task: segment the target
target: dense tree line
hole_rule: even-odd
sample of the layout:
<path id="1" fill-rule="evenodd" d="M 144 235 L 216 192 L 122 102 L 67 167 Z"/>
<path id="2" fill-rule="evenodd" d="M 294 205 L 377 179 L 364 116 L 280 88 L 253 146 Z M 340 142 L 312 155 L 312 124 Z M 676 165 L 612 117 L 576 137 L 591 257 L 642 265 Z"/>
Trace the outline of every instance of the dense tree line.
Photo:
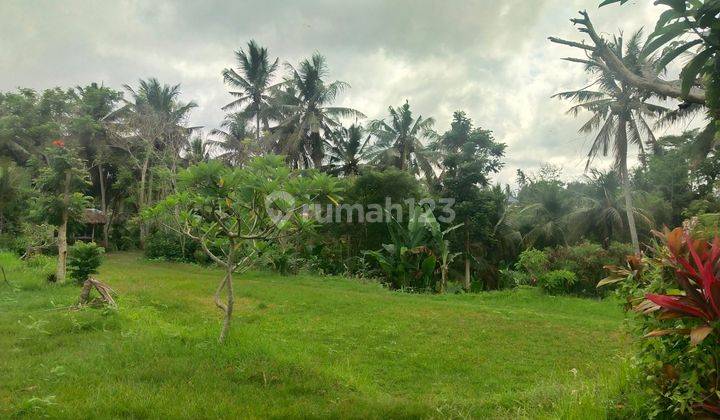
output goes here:
<path id="1" fill-rule="evenodd" d="M 587 15 L 579 23 L 585 26 L 596 47 L 557 39 L 551 40 L 592 52 L 586 59 L 568 59 L 584 65 L 591 84 L 581 89 L 557 93 L 558 98 L 575 102 L 569 113 L 590 115 L 579 131 L 593 134 L 585 178 L 566 182 L 556 168 L 546 167 L 534 174 L 519 170 L 516 187 L 498 185 L 492 177 L 503 167 L 506 147 L 490 130 L 478 126 L 464 111 L 456 111 L 448 130 L 439 130 L 433 118 L 421 115 L 408 102 L 388 107 L 387 117 L 369 121 L 359 110 L 335 105 L 349 84 L 331 79 L 325 57 L 317 53 L 295 65 L 281 62 L 253 40 L 236 52 L 236 66 L 221 71 L 233 99 L 222 109 L 229 112 L 214 130 L 188 126 L 188 118 L 197 104 L 181 99 L 181 85 L 167 85 L 151 77 L 119 90 L 93 83 L 82 87 L 36 91 L 27 88 L 0 94 L 0 231 L 6 246 L 28 250 L 49 246 L 32 229 L 42 223 L 55 227 L 55 242 L 62 256 L 66 236 L 72 240 L 86 235 L 82 208 L 98 208 L 106 218 L 95 239 L 108 249 L 160 249 L 147 241 L 176 242 L 160 236 L 174 234 L 141 214 L 178 190 L 178 175 L 187 167 L 216 160 L 229 167 L 243 168 L 258 156 L 280 154 L 289 168 L 309 172 L 325 172 L 338 178 L 343 186 L 342 198 L 348 203 L 383 204 L 387 196 L 396 200 L 453 197 L 457 228 L 447 232 L 448 251 L 458 255 L 447 266 L 447 274 L 465 287 L 498 288 L 498 271 L 513 264 L 522 249 L 569 246 L 589 240 L 607 248 L 613 242 L 630 242 L 637 253 L 653 227 L 678 224 L 688 217 L 717 211 L 716 186 L 718 167 L 712 145 L 715 129 L 713 105 L 701 101 L 703 85 L 714 86 L 704 69 L 683 72 L 682 77 L 696 80 L 676 92 L 645 83 L 660 78 L 663 68 L 680 54 L 670 47 L 658 52 L 660 41 L 655 33 L 646 39 L 639 31 L 626 40 L 619 36 L 605 40 L 597 37 Z M 353 221 L 320 228 L 311 238 L 276 241 L 266 253 L 272 267 L 289 267 L 315 260 L 325 273 L 355 272 L 369 267 L 365 252 L 379 249 L 391 239 L 387 224 L 377 226 Z M 708 128 L 656 139 L 656 127 L 666 126 L 708 109 Z M 595 157 L 612 155 L 614 165 L 605 171 L 592 168 Z M 203 259 L 192 252 L 193 245 L 179 239 L 181 259 Z M 659 104 L 670 96 L 686 100 L 679 108 Z M 628 162 L 636 155 L 641 163 L 632 169 Z"/>

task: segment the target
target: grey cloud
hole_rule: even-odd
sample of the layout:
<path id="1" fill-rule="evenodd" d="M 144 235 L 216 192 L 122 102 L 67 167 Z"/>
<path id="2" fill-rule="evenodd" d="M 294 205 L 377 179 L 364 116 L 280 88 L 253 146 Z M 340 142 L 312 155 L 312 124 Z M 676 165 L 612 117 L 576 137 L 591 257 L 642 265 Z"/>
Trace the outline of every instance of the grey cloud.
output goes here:
<path id="1" fill-rule="evenodd" d="M 546 42 L 547 35 L 580 38 L 568 20 L 580 9 L 589 9 L 598 27 L 610 32 L 622 27 L 628 32 L 643 25 L 650 26 L 660 11 L 649 2 L 596 10 L 597 0 L 550 0 L 394 1 L 374 0 L 347 2 L 324 0 L 296 2 L 198 1 L 46 1 L 30 2 L 10 0 L 0 3 L 0 90 L 26 87 L 72 86 L 98 80 L 117 88 L 152 75 L 167 83 L 181 83 L 185 99 L 193 99 L 200 104 L 190 123 L 214 128 L 223 118 L 220 107 L 230 99 L 219 75 L 222 68 L 233 65 L 233 53 L 252 37 L 268 47 L 272 55 L 294 63 L 317 50 L 327 56 L 332 78 L 348 81 L 353 87 L 339 101 L 357 108 L 372 118 L 385 116 L 388 105 L 398 105 L 409 98 L 416 113 L 436 118 L 439 131 L 445 130 L 455 109 L 465 109 L 478 125 L 494 130 L 497 139 L 508 142 L 508 165 L 499 178 L 503 182 L 513 181 L 515 168 L 537 169 L 544 161 L 563 165 L 568 176 L 580 175 L 587 137 L 575 133 L 582 121 L 563 114 L 569 104 L 550 99 L 550 95 L 558 91 L 580 86 L 586 80 L 581 67 L 558 60 L 575 52 Z"/>

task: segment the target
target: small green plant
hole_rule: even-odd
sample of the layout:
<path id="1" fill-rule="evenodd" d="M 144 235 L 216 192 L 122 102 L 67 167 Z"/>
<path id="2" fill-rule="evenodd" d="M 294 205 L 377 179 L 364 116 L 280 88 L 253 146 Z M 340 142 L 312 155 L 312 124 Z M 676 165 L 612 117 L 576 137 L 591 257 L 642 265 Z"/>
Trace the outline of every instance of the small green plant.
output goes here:
<path id="1" fill-rule="evenodd" d="M 87 280 L 91 274 L 95 274 L 102 263 L 102 257 L 104 253 L 104 249 L 93 242 L 87 243 L 80 241 L 71 246 L 69 253 L 68 266 L 71 279 L 80 284 Z"/>
<path id="2" fill-rule="evenodd" d="M 554 295 L 557 294 L 566 294 L 570 292 L 573 286 L 577 281 L 576 273 L 566 270 L 553 270 L 540 275 L 537 279 L 537 284 L 545 293 Z"/>
<path id="3" fill-rule="evenodd" d="M 56 405 L 54 395 L 43 397 L 38 397 L 34 396 L 23 401 L 21 405 L 17 409 L 15 414 L 18 416 L 29 415 L 35 415 L 43 418 L 42 414 L 51 406 Z"/>
<path id="4" fill-rule="evenodd" d="M 286 243 L 281 240 L 276 243 L 260 243 L 257 248 L 259 255 L 257 261 L 262 265 L 284 276 L 287 275 L 296 274 L 298 270 L 298 266 L 301 262 L 295 250 Z"/>
<path id="5" fill-rule="evenodd" d="M 498 288 L 501 289 L 516 288 L 514 287 L 530 285 L 531 281 L 530 277 L 525 271 L 514 270 L 510 268 L 499 269 L 498 284 Z"/>
<path id="6" fill-rule="evenodd" d="M 531 248 L 524 251 L 519 255 L 517 263 L 515 265 L 517 270 L 521 270 L 526 272 L 530 275 L 532 283 L 537 282 L 539 276 L 547 270 L 549 263 L 547 254 L 543 251 Z"/>

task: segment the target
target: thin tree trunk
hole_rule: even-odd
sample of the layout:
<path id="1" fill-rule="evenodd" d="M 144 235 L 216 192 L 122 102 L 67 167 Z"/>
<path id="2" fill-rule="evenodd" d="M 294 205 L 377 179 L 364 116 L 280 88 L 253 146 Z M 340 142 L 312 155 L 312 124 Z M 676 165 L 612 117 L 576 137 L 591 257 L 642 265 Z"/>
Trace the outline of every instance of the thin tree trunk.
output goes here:
<path id="1" fill-rule="evenodd" d="M 256 114 L 256 138 L 257 144 L 259 147 L 260 143 L 260 130 L 261 130 L 260 126 L 261 122 L 260 123 L 259 107 L 258 110 Z"/>
<path id="2" fill-rule="evenodd" d="M 633 249 L 636 254 L 640 253 L 639 241 L 635 221 L 634 214 L 634 210 L 631 193 L 631 188 L 629 180 L 628 180 L 627 171 L 624 176 L 623 183 L 623 195 L 624 193 L 626 211 L 628 222 L 628 226 L 630 233 Z"/>
<path id="3" fill-rule="evenodd" d="M 234 244 L 231 243 L 231 249 L 227 267 L 226 280 L 225 286 L 227 290 L 227 302 L 225 308 L 225 314 L 221 333 L 218 342 L 223 343 L 226 339 L 229 333 L 233 311 L 234 304 L 233 273 L 234 262 L 233 253 Z"/>
<path id="4" fill-rule="evenodd" d="M 0 234 L 2 234 L 4 230 L 5 220 L 4 213 L 1 209 L 0 212 Z"/>
<path id="5" fill-rule="evenodd" d="M 471 271 L 470 256 L 469 233 L 468 229 L 466 227 L 465 231 L 465 268 L 464 289 L 469 292 L 471 285 Z M 467 219 L 466 221 L 466 225 L 467 227 Z"/>
<path id="6" fill-rule="evenodd" d="M 66 174 L 63 195 L 63 207 L 60 226 L 58 228 L 58 260 L 56 272 L 56 281 L 59 283 L 64 283 L 66 279 L 67 249 L 67 229 L 69 214 L 68 216 L 69 196 L 69 192 L 71 177 L 69 170 Z"/>
<path id="7" fill-rule="evenodd" d="M 108 217 L 107 213 L 106 192 L 104 176 L 103 168 L 102 163 L 98 163 L 99 183 L 100 187 L 101 199 L 101 210 L 106 218 L 106 223 L 103 227 L 103 246 L 106 250 L 108 247 L 108 239 L 109 233 L 107 228 L 108 222 L 107 224 Z"/>
<path id="8" fill-rule="evenodd" d="M 633 249 L 636 255 L 640 253 L 639 243 L 634 216 L 634 208 L 632 203 L 631 188 L 628 171 L 627 164 L 627 120 L 623 117 L 619 118 L 617 136 L 621 137 L 616 140 L 616 147 L 625 149 L 619 151 L 622 155 L 618 161 L 620 162 L 620 174 L 625 202 L 625 206 L 628 223 Z"/>
<path id="9" fill-rule="evenodd" d="M 443 261 L 443 264 L 441 268 L 441 278 L 440 293 L 444 293 L 446 289 L 447 285 L 447 278 L 448 270 L 447 263 Z"/>
<path id="10" fill-rule="evenodd" d="M 146 205 L 147 185 L 147 174 L 149 166 L 150 156 L 150 150 L 148 149 L 141 169 L 140 180 L 138 195 L 138 209 L 140 214 L 143 211 Z M 140 248 L 143 249 L 145 248 L 145 242 L 147 235 L 147 227 L 146 223 L 142 220 L 140 220 Z"/>

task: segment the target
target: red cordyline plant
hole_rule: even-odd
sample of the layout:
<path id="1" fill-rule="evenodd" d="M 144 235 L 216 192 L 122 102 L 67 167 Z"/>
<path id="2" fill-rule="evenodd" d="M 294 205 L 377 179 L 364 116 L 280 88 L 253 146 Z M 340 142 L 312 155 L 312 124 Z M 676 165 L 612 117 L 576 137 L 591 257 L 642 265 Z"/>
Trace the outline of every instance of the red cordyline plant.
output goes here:
<path id="1" fill-rule="evenodd" d="M 667 261 L 675 270 L 675 279 L 685 294 L 673 295 L 649 294 L 645 295 L 646 301 L 636 308 L 645 313 L 661 310 L 663 319 L 680 318 L 693 318 L 701 321 L 701 324 L 690 329 L 677 329 L 653 331 L 648 335 L 655 336 L 673 333 L 689 334 L 693 345 L 700 343 L 712 333 L 720 317 L 720 238 L 716 236 L 712 242 L 700 239 L 696 240 L 692 238 L 690 234 L 679 227 L 671 231 L 666 230 L 662 233 L 655 232 L 666 244 L 668 251 Z"/>
<path id="2" fill-rule="evenodd" d="M 712 339 L 719 343 L 716 334 L 712 337 L 708 338 L 720 325 L 720 252 L 720 238 L 716 236 L 711 242 L 701 239 L 693 239 L 690 233 L 680 228 L 671 231 L 653 232 L 667 245 L 667 253 L 663 259 L 664 265 L 672 267 L 675 271 L 675 278 L 683 293 L 679 294 L 646 294 L 644 301 L 634 308 L 639 312 L 648 313 L 660 311 L 660 319 L 672 319 L 683 318 L 696 321 L 696 325 L 690 328 L 679 328 L 655 330 L 645 336 L 654 337 L 672 334 L 690 335 L 691 344 L 695 346 L 707 339 Z M 720 415 L 720 405 L 716 396 L 713 395 L 697 406 L 716 415 Z"/>

